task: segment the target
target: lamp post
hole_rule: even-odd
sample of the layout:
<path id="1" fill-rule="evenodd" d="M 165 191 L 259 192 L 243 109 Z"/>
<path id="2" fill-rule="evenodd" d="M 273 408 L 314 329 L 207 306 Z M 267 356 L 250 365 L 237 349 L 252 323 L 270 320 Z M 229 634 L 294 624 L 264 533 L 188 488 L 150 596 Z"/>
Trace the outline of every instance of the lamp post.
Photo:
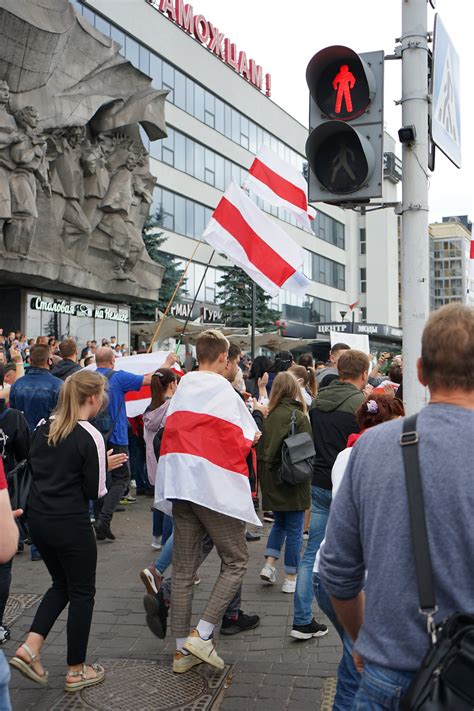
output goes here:
<path id="1" fill-rule="evenodd" d="M 341 310 L 339 312 L 341 317 L 341 321 L 344 322 L 345 317 L 347 313 L 347 311 Z"/>

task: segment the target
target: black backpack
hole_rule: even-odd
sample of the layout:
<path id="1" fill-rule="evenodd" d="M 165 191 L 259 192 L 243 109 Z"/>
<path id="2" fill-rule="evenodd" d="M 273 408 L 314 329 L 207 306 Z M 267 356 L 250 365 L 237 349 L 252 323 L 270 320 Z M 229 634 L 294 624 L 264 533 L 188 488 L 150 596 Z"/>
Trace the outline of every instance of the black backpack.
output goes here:
<path id="1" fill-rule="evenodd" d="M 91 424 L 103 435 L 106 443 L 107 443 L 113 431 L 123 407 L 124 407 L 124 400 L 119 406 L 115 419 L 111 417 L 108 406 L 99 412 L 95 417 L 90 420 Z M 113 369 L 109 369 L 103 374 L 107 381 L 107 392 L 108 390 L 108 384 L 115 372 Z"/>
<path id="2" fill-rule="evenodd" d="M 288 436 L 283 442 L 281 449 L 281 465 L 278 475 L 278 483 L 295 486 L 311 479 L 313 475 L 313 465 L 315 454 L 314 440 L 308 432 L 296 433 L 296 410 L 292 411 Z"/>

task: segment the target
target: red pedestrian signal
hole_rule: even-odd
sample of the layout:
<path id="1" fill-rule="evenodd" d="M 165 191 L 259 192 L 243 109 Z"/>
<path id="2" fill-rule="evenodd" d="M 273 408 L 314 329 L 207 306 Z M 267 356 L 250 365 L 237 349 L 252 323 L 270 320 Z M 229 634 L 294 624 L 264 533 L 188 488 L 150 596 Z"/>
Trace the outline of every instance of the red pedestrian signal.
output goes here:
<path id="1" fill-rule="evenodd" d="M 337 93 L 335 107 L 335 113 L 340 115 L 343 100 L 344 98 L 347 112 L 352 114 L 353 108 L 351 96 L 351 90 L 355 87 L 356 79 L 349 69 L 348 65 L 342 65 L 339 72 L 335 77 L 332 83 L 334 89 Z"/>
<path id="2" fill-rule="evenodd" d="M 359 54 L 344 46 L 332 46 L 319 51 L 309 62 L 306 73 L 307 82 L 310 92 L 310 132 L 306 145 L 306 154 L 309 166 L 309 200 L 342 204 L 350 202 L 367 202 L 370 198 L 382 196 L 383 136 L 383 51 Z"/>

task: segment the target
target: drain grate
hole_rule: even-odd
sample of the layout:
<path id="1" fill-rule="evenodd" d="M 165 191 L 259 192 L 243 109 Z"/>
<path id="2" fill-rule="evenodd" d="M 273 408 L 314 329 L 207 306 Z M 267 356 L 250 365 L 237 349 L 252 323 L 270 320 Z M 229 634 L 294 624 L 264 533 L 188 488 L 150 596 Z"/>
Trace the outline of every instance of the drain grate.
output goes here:
<path id="1" fill-rule="evenodd" d="M 231 669 L 228 665 L 222 672 L 204 664 L 182 675 L 173 674 L 171 667 L 171 658 L 167 657 L 158 661 L 125 659 L 105 659 L 101 661 L 106 669 L 106 678 L 104 682 L 96 686 L 88 688 L 77 694 L 62 694 L 50 708 L 50 711 L 131 711 L 153 711 L 179 709 L 183 711 L 206 711 L 217 708 L 217 700 Z"/>
<path id="2" fill-rule="evenodd" d="M 325 680 L 323 688 L 322 698 L 320 707 L 320 711 L 332 711 L 336 690 L 337 679 L 330 677 Z"/>
<path id="3" fill-rule="evenodd" d="M 9 626 L 13 624 L 27 609 L 32 607 L 40 600 L 42 596 L 38 594 L 11 593 L 7 601 L 4 618 L 5 624 Z"/>

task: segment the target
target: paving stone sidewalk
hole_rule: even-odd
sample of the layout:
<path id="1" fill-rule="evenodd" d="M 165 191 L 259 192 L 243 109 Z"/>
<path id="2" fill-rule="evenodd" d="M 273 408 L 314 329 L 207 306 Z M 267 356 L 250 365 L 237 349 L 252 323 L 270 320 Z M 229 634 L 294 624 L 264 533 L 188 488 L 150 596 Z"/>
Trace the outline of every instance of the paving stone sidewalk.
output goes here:
<path id="1" fill-rule="evenodd" d="M 154 553 L 150 547 L 151 533 L 150 498 L 140 497 L 137 503 L 128 506 L 126 512 L 115 514 L 113 526 L 117 541 L 98 543 L 99 553 L 96 600 L 87 661 L 110 660 L 116 692 L 132 698 L 133 702 L 118 707 L 148 711 L 165 708 L 219 708 L 224 711 L 309 710 L 313 711 L 330 709 L 340 651 L 339 639 L 331 625 L 327 637 L 300 643 L 290 638 L 294 596 L 282 594 L 280 585 L 264 587 L 259 578 L 262 561 L 262 553 L 271 525 L 264 524 L 261 542 L 249 543 L 250 559 L 243 590 L 243 607 L 246 612 L 260 614 L 261 626 L 249 632 L 219 639 L 219 653 L 231 668 L 221 686 L 221 698 L 206 705 L 201 699 L 194 706 L 178 701 L 188 674 L 181 677 L 167 673 L 175 643 L 170 637 L 160 642 L 147 628 L 142 604 L 144 589 L 137 573 L 154 559 Z M 104 684 L 100 703 L 76 705 L 76 701 L 59 701 L 64 682 L 66 618 L 63 614 L 53 629 L 44 647 L 43 660 L 50 673 L 49 687 L 43 690 L 14 671 L 10 688 L 14 711 L 85 708 L 99 708 L 103 711 L 118 711 L 117 700 Z M 20 607 L 21 595 L 29 595 L 22 602 L 30 604 L 47 589 L 49 577 L 42 562 L 30 562 L 28 550 L 15 558 L 12 584 L 13 602 Z M 200 570 L 201 584 L 196 587 L 193 609 L 197 620 L 217 576 L 218 558 L 214 550 Z M 12 640 L 2 648 L 9 658 L 31 623 L 37 602 L 22 612 L 12 625 Z M 207 679 L 192 675 L 193 689 L 188 692 L 198 698 L 199 686 L 209 684 L 209 669 L 200 673 Z M 172 699 L 171 703 L 163 703 L 166 694 Z M 318 619 L 324 621 L 324 617 L 318 612 Z"/>

